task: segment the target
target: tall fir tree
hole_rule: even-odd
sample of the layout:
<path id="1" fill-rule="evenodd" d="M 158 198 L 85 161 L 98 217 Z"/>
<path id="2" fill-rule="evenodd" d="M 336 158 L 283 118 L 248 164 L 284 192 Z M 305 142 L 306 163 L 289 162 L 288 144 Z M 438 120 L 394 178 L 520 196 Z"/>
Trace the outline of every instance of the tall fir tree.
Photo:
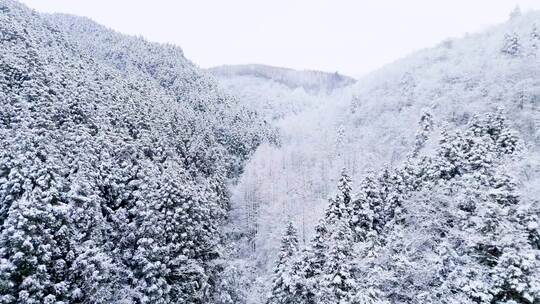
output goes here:
<path id="1" fill-rule="evenodd" d="M 415 136 L 415 144 L 412 155 L 414 157 L 418 155 L 420 151 L 425 145 L 429 138 L 430 134 L 433 130 L 434 126 L 433 118 L 430 112 L 425 111 L 421 117 L 419 123 L 418 129 Z"/>
<path id="2" fill-rule="evenodd" d="M 296 291 L 296 286 L 293 273 L 300 269 L 293 269 L 294 258 L 299 249 L 298 238 L 296 229 L 291 221 L 289 221 L 286 227 L 286 229 L 281 241 L 280 253 L 274 271 L 274 278 L 273 278 L 271 294 L 267 302 L 268 304 L 299 303 L 298 295 Z"/>
<path id="3" fill-rule="evenodd" d="M 328 250 L 326 253 L 326 258 L 320 275 L 321 285 L 321 289 L 317 299 L 317 303 L 328 304 L 334 303 L 347 304 L 353 303 L 354 295 L 356 294 L 358 287 L 352 273 L 351 264 L 354 260 L 353 234 L 348 221 L 341 220 L 333 223 L 330 229 L 331 231 L 328 237 Z"/>
<path id="4" fill-rule="evenodd" d="M 384 217 L 383 208 L 384 203 L 381 191 L 382 190 L 378 182 L 373 173 L 369 173 L 361 183 L 357 197 L 352 204 L 352 213 L 350 221 L 354 231 L 356 240 L 363 241 L 376 235 L 381 231 L 384 223 Z"/>
<path id="5" fill-rule="evenodd" d="M 350 216 L 351 210 L 351 200 L 352 192 L 351 179 L 343 168 L 340 178 L 338 182 L 338 192 L 334 198 L 329 199 L 329 203 L 330 203 L 325 212 L 325 221 L 328 223 L 332 223 L 336 221 L 343 220 L 348 220 Z"/>

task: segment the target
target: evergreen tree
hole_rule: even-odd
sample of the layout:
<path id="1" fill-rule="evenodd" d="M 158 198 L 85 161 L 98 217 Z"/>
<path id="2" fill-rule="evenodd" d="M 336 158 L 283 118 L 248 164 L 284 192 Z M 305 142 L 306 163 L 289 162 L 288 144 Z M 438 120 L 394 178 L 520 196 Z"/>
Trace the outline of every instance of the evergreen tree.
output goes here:
<path id="1" fill-rule="evenodd" d="M 517 33 L 510 33 L 505 35 L 502 47 L 501 46 L 501 51 L 502 53 L 512 57 L 516 57 L 521 55 L 522 49 L 522 48 L 519 37 Z"/>
<path id="2" fill-rule="evenodd" d="M 535 257 L 536 253 L 532 249 L 525 245 L 525 247 L 505 247 L 498 258 L 497 265 L 490 270 L 490 275 L 493 285 L 490 291 L 493 295 L 493 302 L 536 303 L 540 298 L 540 275 L 537 270 L 540 268 L 540 261 Z"/>
<path id="3" fill-rule="evenodd" d="M 277 263 L 274 270 L 274 275 L 271 294 L 267 302 L 268 304 L 299 303 L 297 298 L 298 294 L 295 292 L 296 286 L 294 283 L 293 273 L 298 271 L 300 269 L 293 269 L 293 259 L 298 251 L 298 241 L 296 228 L 290 220 L 286 227 L 286 230 L 281 241 L 281 245 Z"/>
<path id="4" fill-rule="evenodd" d="M 383 212 L 384 216 L 383 221 L 384 225 L 398 217 L 399 218 L 402 212 L 402 204 L 406 196 L 407 190 L 405 182 L 404 171 L 397 169 L 391 171 L 389 168 L 385 167 L 379 177 L 378 182 L 381 188 L 381 196 L 384 203 Z"/>
<path id="5" fill-rule="evenodd" d="M 351 198 L 351 192 L 352 190 L 350 177 L 346 174 L 345 170 L 342 170 L 341 176 L 338 182 L 338 191 L 337 195 L 333 198 L 329 199 L 330 203 L 325 212 L 325 220 L 327 223 L 331 223 L 342 220 L 347 220 L 350 218 Z"/>
<path id="6" fill-rule="evenodd" d="M 320 275 L 321 285 L 321 289 L 317 303 L 331 304 L 332 303 L 341 303 L 345 304 L 354 303 L 353 300 L 358 288 L 352 273 L 351 264 L 354 259 L 353 239 L 353 235 L 348 222 L 342 220 L 334 223 L 331 227 L 331 232 L 328 239 L 328 250 L 326 254 L 326 258 Z"/>
<path id="7" fill-rule="evenodd" d="M 430 134 L 433 130 L 434 126 L 433 125 L 433 120 L 432 115 L 428 112 L 424 112 L 419 122 L 419 128 L 415 136 L 415 146 L 413 152 L 413 157 L 417 156 L 420 151 L 425 145 L 425 144 L 428 139 Z"/>
<path id="8" fill-rule="evenodd" d="M 338 184 L 338 194 L 333 198 L 329 200 L 330 203 L 325 212 L 325 216 L 316 227 L 315 236 L 303 256 L 305 263 L 297 264 L 301 274 L 305 276 L 305 280 L 298 281 L 303 290 L 300 298 L 303 303 L 329 303 L 337 299 L 345 300 L 352 298 L 353 282 L 350 264 L 353 251 L 352 247 L 351 212 L 351 181 L 344 169 Z"/>
<path id="9" fill-rule="evenodd" d="M 329 231 L 327 225 L 326 219 L 321 219 L 315 229 L 315 235 L 306 249 L 302 254 L 305 260 L 303 265 L 302 273 L 305 277 L 305 290 L 303 294 L 303 303 L 308 304 L 314 304 L 318 302 L 316 300 L 320 292 L 321 280 L 321 271 L 326 261 L 326 254 L 328 250 L 328 244 L 327 240 Z"/>
<path id="10" fill-rule="evenodd" d="M 361 184 L 357 197 L 353 203 L 352 210 L 351 225 L 355 231 L 356 239 L 362 241 L 366 240 L 367 238 L 379 233 L 382 229 L 385 217 L 383 212 L 384 204 L 380 186 L 373 173 L 369 173 L 364 179 Z"/>
<path id="11" fill-rule="evenodd" d="M 67 226 L 66 209 L 61 197 L 61 179 L 49 168 L 44 168 L 36 168 L 24 185 L 25 192 L 20 199 L 12 204 L 0 236 L 0 268 L 3 272 L 0 276 L 0 300 L 4 303 L 52 303 L 69 299 L 69 283 L 67 276 L 69 241 L 70 236 Z"/>
<path id="12" fill-rule="evenodd" d="M 461 149 L 463 142 L 462 136 L 460 132 L 455 132 L 454 134 L 450 134 L 447 130 L 443 129 L 439 143 L 439 147 L 437 152 L 437 156 L 433 162 L 433 170 L 430 170 L 430 174 L 432 175 L 432 179 L 436 179 L 440 178 L 447 179 L 451 179 L 462 174 L 464 169 L 463 160 L 463 152 Z"/>
<path id="13" fill-rule="evenodd" d="M 337 199 L 343 201 L 344 206 L 342 207 L 345 209 L 349 209 L 350 207 L 352 192 L 352 183 L 351 179 L 348 174 L 347 174 L 345 169 L 342 169 L 341 176 L 338 182 L 338 187 L 339 193 L 338 191 Z"/>

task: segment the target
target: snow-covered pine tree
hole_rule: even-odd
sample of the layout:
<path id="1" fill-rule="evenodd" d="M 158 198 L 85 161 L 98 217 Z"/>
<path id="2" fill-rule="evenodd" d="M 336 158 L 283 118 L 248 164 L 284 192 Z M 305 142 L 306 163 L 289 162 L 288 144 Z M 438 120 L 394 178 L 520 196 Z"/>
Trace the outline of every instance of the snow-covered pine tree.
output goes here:
<path id="1" fill-rule="evenodd" d="M 292 221 L 289 221 L 281 241 L 280 254 L 279 252 L 278 260 L 274 269 L 274 274 L 271 293 L 267 301 L 268 304 L 295 303 L 299 303 L 298 294 L 296 291 L 295 277 L 294 271 L 298 271 L 301 269 L 293 269 L 293 260 L 299 249 L 297 232 Z"/>
<path id="2" fill-rule="evenodd" d="M 431 113 L 426 110 L 421 117 L 419 123 L 418 129 L 415 136 L 415 144 L 414 149 L 412 155 L 413 157 L 417 156 L 420 151 L 424 146 L 429 137 L 430 133 L 433 131 L 434 125 L 433 119 Z"/>
<path id="3" fill-rule="evenodd" d="M 520 56 L 522 51 L 522 47 L 518 33 L 514 32 L 512 33 L 507 33 L 504 37 L 503 43 L 501 49 L 502 53 L 512 57 L 516 57 Z"/>
<path id="4" fill-rule="evenodd" d="M 351 211 L 350 207 L 351 201 L 351 180 L 343 169 L 338 184 L 338 191 L 337 195 L 329 200 L 330 203 L 325 212 L 325 217 L 321 219 L 315 230 L 315 236 L 306 250 L 302 252 L 302 256 L 305 262 L 295 264 L 298 271 L 304 276 L 304 280 L 299 282 L 302 287 L 301 298 L 301 303 L 311 304 L 320 302 L 323 297 L 329 301 L 335 298 L 330 294 L 334 292 L 340 294 L 339 288 L 346 288 L 346 284 L 352 284 L 349 280 L 340 283 L 331 287 L 328 280 L 341 257 L 341 263 L 349 263 L 350 261 L 342 255 L 342 249 L 348 246 L 348 253 L 352 253 L 352 244 L 347 244 L 348 240 L 353 238 L 352 231 L 350 225 Z M 334 253 L 332 265 L 327 266 L 330 251 Z M 326 287 L 326 292 L 321 291 Z M 325 268 L 328 273 L 324 273 Z"/>
<path id="5" fill-rule="evenodd" d="M 345 169 L 342 169 L 341 175 L 339 180 L 338 183 L 338 189 L 339 191 L 337 195 L 337 199 L 342 201 L 344 206 L 342 207 L 346 210 L 350 209 L 351 198 L 352 194 L 352 183 L 351 179 L 347 173 Z"/>
<path id="6" fill-rule="evenodd" d="M 447 179 L 451 179 L 459 175 L 461 175 L 464 169 L 463 158 L 463 152 L 461 148 L 463 144 L 463 140 L 461 132 L 450 133 L 446 128 L 442 128 L 441 135 L 439 141 L 439 147 L 437 150 L 437 156 L 432 161 L 432 165 L 428 167 L 428 174 L 431 180 L 436 180 L 440 178 Z"/>
<path id="7" fill-rule="evenodd" d="M 329 199 L 330 203 L 325 212 L 325 221 L 328 225 L 341 220 L 349 221 L 351 210 L 351 193 L 352 189 L 351 184 L 351 179 L 343 168 L 340 178 L 338 182 L 338 192 L 334 198 Z"/>
<path id="8" fill-rule="evenodd" d="M 320 292 L 321 279 L 320 277 L 323 266 L 326 260 L 326 254 L 328 250 L 328 245 L 327 240 L 329 232 L 326 220 L 325 219 L 321 219 L 315 229 L 315 235 L 307 247 L 302 253 L 303 259 L 306 261 L 301 265 L 303 268 L 301 272 L 304 276 L 305 281 L 303 295 L 301 304 L 313 304 L 317 303 L 316 300 Z"/>
<path id="9" fill-rule="evenodd" d="M 384 202 L 383 209 L 384 218 L 382 223 L 385 225 L 396 217 L 400 217 L 402 210 L 402 203 L 405 198 L 407 192 L 407 188 L 405 184 L 404 172 L 399 169 L 390 170 L 388 167 L 385 167 L 380 175 L 378 179 L 378 183 L 381 189 L 381 197 Z"/>
<path id="10" fill-rule="evenodd" d="M 328 238 L 328 250 L 326 253 L 326 259 L 320 275 L 320 282 L 321 289 L 317 299 L 317 303 L 326 304 L 332 304 L 336 303 L 343 304 L 352 304 L 355 295 L 357 291 L 358 287 L 352 273 L 351 264 L 354 260 L 353 234 L 348 221 L 341 220 L 334 222 L 331 226 Z"/>
<path id="11" fill-rule="evenodd" d="M 338 194 L 333 198 L 329 199 L 330 203 L 326 210 L 324 219 L 321 219 L 315 229 L 315 235 L 307 251 L 309 263 L 307 263 L 309 270 L 305 271 L 308 277 L 315 276 L 320 269 L 325 260 L 324 256 L 328 248 L 327 240 L 330 232 L 329 227 L 340 221 L 350 222 L 351 214 L 351 194 L 352 190 L 350 177 L 346 174 L 345 170 L 343 170 L 338 184 Z"/>
<path id="12" fill-rule="evenodd" d="M 518 303 L 533 303 L 540 299 L 540 287 L 538 274 L 530 270 L 540 267 L 539 261 L 534 257 L 537 253 L 527 234 L 527 229 L 519 217 L 519 197 L 517 191 L 517 184 L 508 173 L 504 165 L 498 164 L 489 174 L 483 177 L 475 177 L 482 183 L 478 190 L 480 194 L 476 203 L 476 207 L 471 213 L 473 222 L 470 226 L 474 235 L 471 250 L 476 262 L 483 267 L 484 281 L 489 282 L 488 289 L 488 296 L 493 302 L 506 301 L 514 301 Z"/>
<path id="13" fill-rule="evenodd" d="M 69 299 L 70 286 L 67 280 L 69 240 L 69 232 L 67 227 L 66 208 L 62 199 L 62 179 L 48 166 L 35 159 L 35 165 L 23 185 L 25 192 L 22 197 L 12 204 L 0 235 L 0 299 L 0 303 L 46 303 L 50 304 Z"/>
<path id="14" fill-rule="evenodd" d="M 158 192 L 164 196 L 146 201 L 140 203 L 141 210 L 139 210 L 137 215 L 141 217 L 136 234 L 136 248 L 131 258 L 133 266 L 136 283 L 133 288 L 137 293 L 137 297 L 141 303 L 169 303 L 171 300 L 171 286 L 176 282 L 168 280 L 171 275 L 171 268 L 168 262 L 170 259 L 176 257 L 178 253 L 172 253 L 168 246 L 174 246 L 177 242 L 170 244 L 165 244 L 166 233 L 165 228 L 162 223 L 162 216 L 168 212 L 172 215 L 175 215 L 175 207 L 178 201 L 178 192 L 169 185 L 163 185 L 162 191 Z M 167 223 L 174 228 L 174 222 Z M 171 258 L 164 259 L 165 255 Z"/>
<path id="15" fill-rule="evenodd" d="M 355 233 L 355 240 L 364 241 L 377 235 L 381 230 L 385 220 L 383 211 L 384 203 L 381 193 L 381 188 L 374 174 L 375 173 L 369 173 L 364 179 L 360 185 L 359 191 L 354 201 L 352 202 L 350 223 Z"/>

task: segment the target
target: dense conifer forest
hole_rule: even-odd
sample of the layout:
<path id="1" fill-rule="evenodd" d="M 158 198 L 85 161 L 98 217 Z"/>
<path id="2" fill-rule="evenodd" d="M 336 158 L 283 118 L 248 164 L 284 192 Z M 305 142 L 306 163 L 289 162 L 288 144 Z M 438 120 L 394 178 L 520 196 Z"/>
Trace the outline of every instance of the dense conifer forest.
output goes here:
<path id="1" fill-rule="evenodd" d="M 39 13 L 14 0 L 0 0 L 0 303 L 49 304 L 90 303 L 291 304 L 472 303 L 538 304 L 540 295 L 540 12 L 514 13 L 508 22 L 462 38 L 445 40 L 437 46 L 419 51 L 358 79 L 337 73 L 302 71 L 256 64 L 201 69 L 185 57 L 181 47 L 118 33 L 82 16 Z"/>

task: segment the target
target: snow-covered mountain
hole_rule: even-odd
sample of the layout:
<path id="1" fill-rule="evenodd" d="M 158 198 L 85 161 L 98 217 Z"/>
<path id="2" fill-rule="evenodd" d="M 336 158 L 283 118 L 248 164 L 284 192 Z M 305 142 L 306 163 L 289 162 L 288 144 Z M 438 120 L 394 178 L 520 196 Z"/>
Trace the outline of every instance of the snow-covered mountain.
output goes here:
<path id="1" fill-rule="evenodd" d="M 373 126 L 384 127 L 387 132 L 383 139 L 395 142 L 408 128 L 410 140 L 419 114 L 425 109 L 455 125 L 465 124 L 474 114 L 494 110 L 499 107 L 504 107 L 509 117 L 529 142 L 537 144 L 540 139 L 539 105 L 540 101 L 540 83 L 538 79 L 540 72 L 540 57 L 538 48 L 540 40 L 538 25 L 540 13 L 532 12 L 525 15 L 513 18 L 506 23 L 493 27 L 482 33 L 469 35 L 463 38 L 446 40 L 435 47 L 421 51 L 374 72 L 358 82 L 354 91 L 355 96 L 350 104 L 350 121 L 360 128 L 364 125 L 373 128 Z M 388 126 L 387 122 L 394 122 Z"/>
<path id="2" fill-rule="evenodd" d="M 249 65 L 229 65 L 216 67 L 208 69 L 209 72 L 218 77 L 225 79 L 235 77 L 248 76 L 256 78 L 264 79 L 285 85 L 291 89 L 295 89 L 300 87 L 309 92 L 327 92 L 353 84 L 355 81 L 353 78 L 339 74 L 338 72 L 332 73 L 317 71 L 312 71 L 306 70 L 302 71 L 285 68 L 254 64 Z"/>
<path id="3" fill-rule="evenodd" d="M 281 119 L 285 117 L 305 111 L 318 106 L 322 103 L 335 99 L 333 94 L 341 89 L 355 83 L 355 79 L 336 73 L 328 73 L 317 71 L 304 71 L 260 65 L 238 65 L 234 66 L 223 66 L 207 69 L 211 74 L 215 76 L 223 87 L 238 97 L 240 101 L 250 108 L 264 116 L 268 121 Z"/>
<path id="4" fill-rule="evenodd" d="M 250 244 L 245 250 L 260 274 L 270 274 L 279 247 L 281 234 L 288 219 L 292 219 L 299 229 L 301 243 L 307 244 L 315 232 L 314 228 L 335 191 L 340 172 L 344 168 L 357 184 L 353 188 L 357 188 L 371 171 L 379 172 L 383 166 L 397 167 L 413 152 L 420 119 L 427 112 L 434 120 L 434 134 L 422 152 L 429 156 L 437 150 L 438 133 L 445 129 L 463 128 L 474 116 L 504 108 L 509 124 L 519 132 L 528 148 L 524 167 L 513 168 L 524 189 L 523 198 L 531 209 L 538 211 L 538 192 L 540 172 L 538 165 L 540 146 L 540 58 L 539 11 L 513 17 L 507 22 L 480 33 L 456 39 L 449 39 L 436 46 L 410 55 L 364 77 L 351 86 L 334 91 L 329 100 L 282 116 L 276 124 L 283 135 L 281 146 L 264 145 L 259 148 L 248 164 L 232 199 L 239 213 L 238 219 L 246 233 L 246 242 Z M 248 81 L 241 86 L 228 86 L 234 92 L 256 91 L 273 96 L 273 91 L 259 90 L 260 86 L 249 87 Z M 253 289 L 267 290 L 266 282 L 270 281 L 263 276 Z M 276 224 L 276 219 L 280 219 L 281 224 Z"/>
<path id="5" fill-rule="evenodd" d="M 509 21 L 480 33 L 446 41 L 401 59 L 358 80 L 335 73 L 302 71 L 259 65 L 225 66 L 202 70 L 186 58 L 179 47 L 120 34 L 83 17 L 39 14 L 12 0 L 0 1 L 0 303 L 120 303 L 267 304 L 508 303 L 540 304 L 540 12 L 514 13 Z"/>

